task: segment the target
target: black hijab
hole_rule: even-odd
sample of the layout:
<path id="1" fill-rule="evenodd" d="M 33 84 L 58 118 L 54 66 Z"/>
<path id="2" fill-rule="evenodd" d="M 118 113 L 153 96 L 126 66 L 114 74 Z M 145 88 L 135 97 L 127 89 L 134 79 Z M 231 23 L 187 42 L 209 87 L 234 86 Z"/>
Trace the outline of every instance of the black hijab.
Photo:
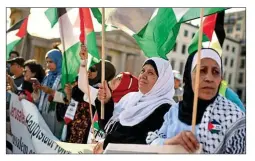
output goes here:
<path id="1" fill-rule="evenodd" d="M 107 60 L 105 60 L 105 79 L 107 82 L 113 79 L 116 73 L 116 69 L 115 68 L 111 62 Z M 92 67 L 90 68 L 95 68 L 93 69 L 97 71 L 97 76 L 93 79 L 89 79 L 89 83 L 91 86 L 95 85 L 99 83 L 101 83 L 101 77 L 102 73 L 101 71 L 102 67 L 102 63 L 100 60 L 100 62 L 96 64 Z"/>
<path id="2" fill-rule="evenodd" d="M 179 111 L 178 116 L 179 120 L 188 125 L 191 125 L 192 123 L 193 104 L 194 94 L 192 87 L 192 81 L 191 74 L 192 62 L 195 55 L 195 54 L 197 51 L 189 55 L 189 56 L 186 63 L 184 72 L 183 81 L 185 85 L 184 86 L 184 90 L 183 99 L 179 104 Z M 209 105 L 214 102 L 214 101 L 218 95 L 218 91 L 217 94 L 210 100 L 203 100 L 198 98 L 197 113 L 196 124 L 200 124 L 201 121 L 204 113 L 206 109 L 208 106 Z M 215 51 L 215 52 L 219 53 L 216 51 Z M 222 65 L 222 60 L 221 63 Z"/>
<path id="3" fill-rule="evenodd" d="M 114 78 L 116 71 L 115 67 L 111 64 L 111 62 L 106 60 L 105 63 L 105 80 L 108 82 L 112 79 Z M 100 63 L 95 64 L 92 68 L 98 72 L 97 75 L 93 80 L 89 79 L 89 85 L 93 86 L 99 83 L 101 83 L 101 66 L 102 64 L 100 60 Z M 77 83 L 72 89 L 72 98 L 76 101 L 81 102 L 85 101 L 83 99 L 84 94 L 79 88 Z M 78 82 L 78 75 L 76 78 L 76 82 Z"/>

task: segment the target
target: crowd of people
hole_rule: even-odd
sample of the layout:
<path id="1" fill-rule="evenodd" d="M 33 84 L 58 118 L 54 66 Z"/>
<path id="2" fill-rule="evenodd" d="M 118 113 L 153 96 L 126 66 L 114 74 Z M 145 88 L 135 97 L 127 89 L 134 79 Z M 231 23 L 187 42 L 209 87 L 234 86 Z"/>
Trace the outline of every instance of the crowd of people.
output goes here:
<path id="1" fill-rule="evenodd" d="M 66 84 L 63 90 L 61 84 L 62 58 L 62 54 L 59 49 L 55 48 L 47 52 L 45 56 L 46 69 L 34 60 L 25 60 L 19 56 L 19 52 L 12 51 L 9 56 L 10 58 L 7 62 L 7 73 L 6 77 L 7 85 L 6 89 L 18 95 L 20 100 L 26 99 L 36 105 L 46 123 L 54 135 L 59 139 L 66 142 L 80 144 L 97 143 L 92 153 L 102 153 L 109 143 L 165 145 L 182 145 L 187 151 L 192 152 L 196 151 L 201 143 L 203 153 L 246 153 L 246 123 L 245 109 L 242 103 L 234 91 L 227 87 L 222 87 L 223 74 L 222 60 L 217 51 L 209 48 L 205 48 L 201 49 L 201 64 L 199 82 L 199 87 L 195 133 L 191 133 L 193 103 L 195 86 L 195 77 L 197 70 L 197 51 L 189 56 L 186 63 L 183 78 L 179 72 L 172 69 L 170 62 L 164 59 L 155 57 L 149 58 L 141 65 L 141 71 L 138 77 L 124 71 L 117 73 L 113 64 L 109 61 L 105 61 L 105 81 L 101 85 L 102 61 L 94 65 L 87 70 L 88 54 L 86 46 L 81 45 L 80 52 L 80 63 L 79 72 L 74 82 Z M 101 103 L 104 102 L 104 119 L 101 119 Z M 7 108 L 10 98 L 9 94 L 7 91 Z M 99 124 L 97 130 L 92 122 Z M 90 110 L 89 103 L 89 99 L 91 103 L 92 109 Z M 69 113 L 71 108 L 76 113 Z M 97 119 L 97 122 L 91 120 L 91 118 Z"/>

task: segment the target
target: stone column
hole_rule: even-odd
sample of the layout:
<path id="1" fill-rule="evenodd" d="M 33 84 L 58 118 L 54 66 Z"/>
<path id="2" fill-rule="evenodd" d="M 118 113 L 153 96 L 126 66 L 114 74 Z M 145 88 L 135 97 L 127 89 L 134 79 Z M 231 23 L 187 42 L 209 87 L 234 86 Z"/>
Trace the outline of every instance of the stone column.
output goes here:
<path id="1" fill-rule="evenodd" d="M 127 55 L 126 53 L 122 52 L 120 58 L 120 67 L 118 71 L 121 72 L 125 72 L 126 63 Z"/>
<path id="2" fill-rule="evenodd" d="M 132 54 L 128 54 L 126 64 L 126 71 L 131 73 L 134 74 L 134 67 L 136 62 L 133 60 L 135 60 L 135 56 Z"/>

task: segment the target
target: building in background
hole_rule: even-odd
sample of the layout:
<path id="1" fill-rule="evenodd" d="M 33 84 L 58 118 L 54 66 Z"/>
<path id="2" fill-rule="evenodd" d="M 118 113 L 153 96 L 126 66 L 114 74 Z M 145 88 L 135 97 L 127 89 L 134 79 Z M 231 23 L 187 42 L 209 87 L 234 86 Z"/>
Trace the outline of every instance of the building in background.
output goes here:
<path id="1" fill-rule="evenodd" d="M 141 65 L 145 59 L 144 54 L 141 54 L 141 50 L 134 39 L 122 31 L 118 30 L 106 32 L 105 45 L 106 59 L 112 62 L 115 67 L 117 73 L 124 71 L 126 71 L 138 76 L 141 68 Z M 60 42 L 60 38 L 54 39 L 46 39 L 34 36 L 28 34 L 22 41 L 15 49 L 16 51 L 20 52 L 21 56 L 25 59 L 35 59 L 44 66 L 45 64 L 45 54 L 52 48 L 52 44 L 56 42 Z M 10 21 L 11 21 L 10 26 L 18 22 L 22 19 L 29 15 L 30 8 L 11 8 Z M 98 46 L 99 52 L 101 55 L 101 38 L 100 33 L 96 33 L 97 44 Z"/>
<path id="2" fill-rule="evenodd" d="M 244 103 L 246 99 L 246 60 L 246 40 L 245 42 L 246 34 L 246 17 L 245 11 L 237 12 L 225 14 L 225 26 L 226 38 L 223 45 L 223 57 L 224 79 L 228 81 L 229 85 L 239 96 Z M 117 72 L 127 71 L 132 73 L 137 76 L 139 75 L 142 63 L 144 62 L 146 58 L 133 38 L 122 31 L 118 30 L 107 32 L 106 33 L 105 43 L 106 59 L 112 62 L 116 68 Z M 195 26 L 189 23 L 186 23 L 181 26 L 175 47 L 168 55 L 169 60 L 174 70 L 179 70 L 182 75 L 188 55 L 188 47 L 193 37 L 198 30 L 198 26 Z M 44 65 L 44 58 L 47 51 L 51 49 L 52 43 L 61 41 L 58 39 L 45 39 L 33 36 L 28 34 L 24 40 L 16 48 L 25 59 L 35 59 L 43 65 Z M 11 8 L 10 20 L 12 25 L 28 15 L 30 8 Z M 97 43 L 100 54 L 101 52 L 101 37 L 99 33 L 97 33 Z"/>
<path id="3" fill-rule="evenodd" d="M 246 98 L 246 12 L 245 10 L 243 11 L 235 12 L 226 14 L 225 17 L 225 31 L 227 36 L 232 38 L 238 41 L 240 46 L 240 51 L 239 49 L 238 55 L 236 73 L 235 85 L 235 89 L 237 93 L 244 102 L 245 104 Z"/>
<path id="4" fill-rule="evenodd" d="M 239 96 L 241 100 L 245 103 L 246 101 L 246 22 L 245 11 L 239 11 L 241 12 L 227 13 L 225 16 L 225 22 L 224 29 L 225 27 L 226 38 L 223 45 L 223 55 L 222 57 L 224 74 L 223 72 L 224 79 L 228 82 L 230 88 L 232 88 Z M 182 75 L 184 70 L 185 65 L 188 55 L 188 46 L 198 29 L 198 26 L 195 26 L 190 23 L 186 23 L 181 26 L 174 49 L 168 55 L 169 60 L 174 70 L 179 70 Z"/>

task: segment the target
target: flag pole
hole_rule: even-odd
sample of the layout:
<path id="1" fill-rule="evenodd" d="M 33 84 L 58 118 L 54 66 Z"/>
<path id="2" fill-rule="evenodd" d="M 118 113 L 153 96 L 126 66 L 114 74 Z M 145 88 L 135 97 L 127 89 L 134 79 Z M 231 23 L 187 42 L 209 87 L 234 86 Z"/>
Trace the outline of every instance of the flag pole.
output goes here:
<path id="1" fill-rule="evenodd" d="M 63 43 L 62 41 L 63 47 L 63 54 L 65 63 L 66 77 L 67 83 L 68 81 L 68 72 L 67 63 L 65 51 L 66 51 L 65 48 L 65 43 L 63 31 L 62 19 L 60 18 L 59 17 L 59 22 L 60 36 L 62 37 Z"/>
<path id="2" fill-rule="evenodd" d="M 89 83 L 89 79 L 87 76 L 87 85 L 86 83 L 88 93 L 86 94 L 88 94 L 89 104 L 90 113 L 91 121 L 92 137 L 92 144 L 95 140 L 94 125 L 93 115 L 91 103 L 90 88 Z M 82 33 L 80 34 L 84 33 L 84 42 L 82 42 L 84 46 L 85 45 L 87 44 L 86 42 L 87 38 L 86 40 L 86 33 L 85 24 L 84 17 L 83 13 L 84 15 L 82 8 L 79 8 L 80 22 L 80 29 L 81 31 L 83 30 L 84 32 L 80 32 Z M 87 52 L 87 56 L 88 56 L 88 52 L 86 51 Z M 88 63 L 87 65 L 89 65 Z"/>
<path id="3" fill-rule="evenodd" d="M 102 49 L 101 47 L 102 51 L 101 53 L 102 55 L 102 60 L 101 58 L 102 64 L 102 75 L 101 79 L 103 87 L 104 86 L 105 74 L 105 8 L 102 8 Z M 101 101 L 101 119 L 104 119 L 104 101 Z"/>
<path id="4" fill-rule="evenodd" d="M 27 41 L 27 34 L 26 34 L 23 40 L 21 50 L 21 54 L 23 57 L 24 58 L 28 57 L 26 56 L 28 55 L 23 55 L 24 51 L 25 42 Z"/>
<path id="5" fill-rule="evenodd" d="M 95 140 L 94 125 L 94 123 L 92 111 L 91 100 L 90 91 L 90 87 L 88 81 L 89 83 L 89 79 L 88 78 L 87 85 L 88 95 L 89 103 L 90 113 L 91 121 L 92 135 L 93 136 L 92 139 L 92 144 Z"/>
<path id="6" fill-rule="evenodd" d="M 203 30 L 203 20 L 204 12 L 204 8 L 201 8 L 200 15 L 200 25 L 199 32 L 198 49 L 197 60 L 196 71 L 195 84 L 194 99 L 193 104 L 192 127 L 192 133 L 195 134 L 196 119 L 197 115 L 197 107 L 198 99 L 199 85 L 200 71 L 200 67 L 201 59 L 200 61 L 201 55 L 202 38 Z"/>

